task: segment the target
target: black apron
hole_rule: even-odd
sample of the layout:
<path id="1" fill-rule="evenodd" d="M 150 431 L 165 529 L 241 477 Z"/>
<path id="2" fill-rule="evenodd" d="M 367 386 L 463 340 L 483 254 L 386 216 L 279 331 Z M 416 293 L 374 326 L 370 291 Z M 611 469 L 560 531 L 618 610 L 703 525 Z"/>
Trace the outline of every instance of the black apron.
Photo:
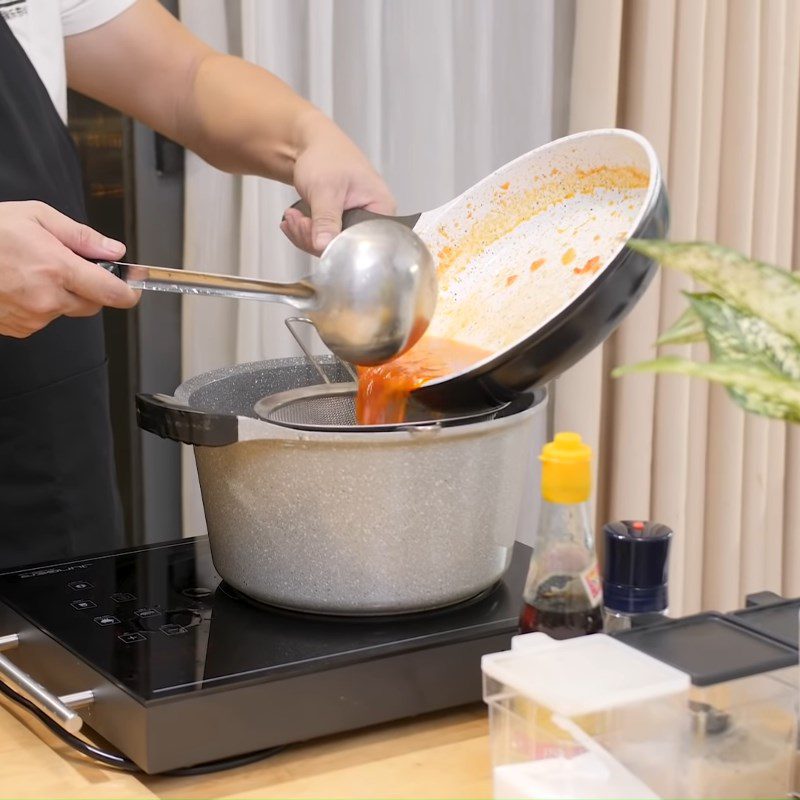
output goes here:
<path id="1" fill-rule="evenodd" d="M 89 318 L 60 318 L 25 340 L 0 335 L 0 568 L 87 554 L 115 548 L 122 543 L 122 520 L 116 484 L 109 416 L 105 348 L 101 315 Z M 41 200 L 76 220 L 86 222 L 78 153 L 38 74 L 0 14 L 0 201 Z"/>

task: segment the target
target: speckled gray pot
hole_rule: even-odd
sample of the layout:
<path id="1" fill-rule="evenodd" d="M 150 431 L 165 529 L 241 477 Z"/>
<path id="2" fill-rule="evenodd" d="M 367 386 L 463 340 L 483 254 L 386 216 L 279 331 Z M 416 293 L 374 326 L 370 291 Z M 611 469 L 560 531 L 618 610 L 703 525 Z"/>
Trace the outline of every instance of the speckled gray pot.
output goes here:
<path id="1" fill-rule="evenodd" d="M 448 428 L 361 433 L 302 432 L 254 419 L 252 405 L 264 395 L 319 382 L 304 360 L 286 359 L 221 370 L 192 379 L 179 387 L 173 400 L 201 413 L 236 416 L 236 443 L 194 448 L 215 569 L 230 585 L 257 600 L 289 608 L 332 614 L 389 614 L 434 608 L 464 600 L 497 582 L 509 565 L 519 515 L 525 494 L 537 491 L 525 482 L 533 452 L 537 417 L 545 412 L 545 395 L 540 391 L 528 408 L 503 418 Z"/>

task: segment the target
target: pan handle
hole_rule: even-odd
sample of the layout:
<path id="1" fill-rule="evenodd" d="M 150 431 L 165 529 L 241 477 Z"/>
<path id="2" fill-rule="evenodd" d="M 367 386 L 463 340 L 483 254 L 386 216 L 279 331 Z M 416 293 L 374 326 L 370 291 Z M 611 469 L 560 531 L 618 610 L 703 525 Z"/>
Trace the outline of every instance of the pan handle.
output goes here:
<path id="1" fill-rule="evenodd" d="M 173 397 L 161 394 L 136 394 L 137 423 L 139 427 L 161 437 L 186 444 L 212 447 L 229 445 L 238 442 L 238 418 L 232 415 L 219 414 L 196 410 L 179 402 Z"/>
<path id="2" fill-rule="evenodd" d="M 353 226 L 361 222 L 378 219 L 387 219 L 404 225 L 412 230 L 422 214 L 420 213 L 404 216 L 390 216 L 372 212 L 362 208 L 354 208 L 346 210 L 342 213 L 342 228 L 345 229 Z M 291 207 L 297 209 L 306 217 L 311 217 L 311 210 L 309 205 L 306 201 L 301 199 L 295 202 Z"/>

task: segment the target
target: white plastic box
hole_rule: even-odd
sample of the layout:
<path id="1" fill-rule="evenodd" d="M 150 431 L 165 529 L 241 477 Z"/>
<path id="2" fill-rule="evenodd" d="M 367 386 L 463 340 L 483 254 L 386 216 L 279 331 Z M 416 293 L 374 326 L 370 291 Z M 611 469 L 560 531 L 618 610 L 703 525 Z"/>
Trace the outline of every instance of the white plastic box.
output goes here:
<path id="1" fill-rule="evenodd" d="M 765 673 L 706 687 L 693 686 L 689 675 L 613 638 L 601 634 L 558 641 L 539 633 L 515 637 L 511 651 L 483 656 L 484 698 L 489 707 L 495 798 L 667 798 L 780 797 L 789 794 L 791 766 L 796 736 L 796 669 Z"/>

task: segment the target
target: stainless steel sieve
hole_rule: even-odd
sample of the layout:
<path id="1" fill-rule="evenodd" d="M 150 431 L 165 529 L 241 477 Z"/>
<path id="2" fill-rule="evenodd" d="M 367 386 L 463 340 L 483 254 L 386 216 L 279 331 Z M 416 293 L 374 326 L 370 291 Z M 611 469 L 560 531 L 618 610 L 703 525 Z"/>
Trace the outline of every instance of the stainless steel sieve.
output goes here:
<path id="1" fill-rule="evenodd" d="M 412 394 L 408 401 L 404 422 L 391 424 L 362 425 L 357 422 L 356 415 L 357 375 L 351 365 L 334 356 L 338 364 L 354 381 L 332 382 L 322 365 L 323 361 L 314 355 L 295 326 L 316 327 L 311 319 L 302 317 L 290 317 L 285 320 L 286 327 L 302 351 L 306 359 L 321 378 L 322 384 L 306 386 L 264 396 L 253 406 L 253 411 L 260 419 L 275 424 L 301 430 L 337 432 L 382 432 L 433 426 L 448 426 L 489 420 L 508 407 L 510 403 L 498 403 L 478 409 L 444 412 L 431 409 L 415 400 Z"/>
<path id="2" fill-rule="evenodd" d="M 257 416 L 267 422 L 297 429 L 314 431 L 359 432 L 400 430 L 409 428 L 435 426 L 448 426 L 489 420 L 508 407 L 508 403 L 485 408 L 478 411 L 473 410 L 459 414 L 444 414 L 428 408 L 410 399 L 407 406 L 406 419 L 400 424 L 359 425 L 356 420 L 355 406 L 357 386 L 354 382 L 340 383 L 325 383 L 265 396 L 254 405 L 254 411 Z"/>

